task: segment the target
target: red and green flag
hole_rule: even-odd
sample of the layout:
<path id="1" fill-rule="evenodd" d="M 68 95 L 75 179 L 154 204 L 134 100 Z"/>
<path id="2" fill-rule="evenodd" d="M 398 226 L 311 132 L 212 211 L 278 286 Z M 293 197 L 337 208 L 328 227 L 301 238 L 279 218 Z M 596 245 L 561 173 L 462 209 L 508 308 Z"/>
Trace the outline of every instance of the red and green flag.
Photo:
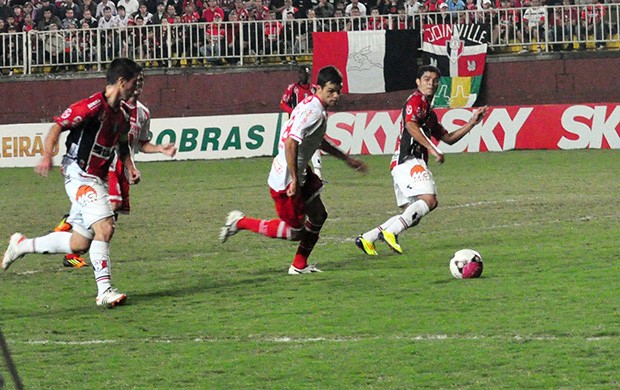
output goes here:
<path id="1" fill-rule="evenodd" d="M 429 24 L 424 26 L 422 47 L 423 53 L 423 63 L 437 66 L 441 72 L 440 85 L 435 95 L 433 106 L 450 108 L 461 107 L 472 107 L 477 99 L 481 85 L 485 67 L 487 47 L 489 32 L 488 25 L 478 24 L 462 24 L 458 25 L 444 24 Z"/>

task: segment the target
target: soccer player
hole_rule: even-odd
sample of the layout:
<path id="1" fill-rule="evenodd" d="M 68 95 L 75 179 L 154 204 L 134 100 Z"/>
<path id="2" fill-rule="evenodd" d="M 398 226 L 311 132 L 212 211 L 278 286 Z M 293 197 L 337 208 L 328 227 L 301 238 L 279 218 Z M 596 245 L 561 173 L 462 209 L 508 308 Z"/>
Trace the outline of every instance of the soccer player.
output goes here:
<path id="1" fill-rule="evenodd" d="M 402 255 L 402 249 L 398 242 L 398 235 L 405 230 L 418 224 L 423 217 L 438 206 L 437 193 L 432 174 L 427 166 L 429 152 L 440 165 L 445 160 L 444 153 L 430 141 L 430 136 L 451 145 L 458 141 L 472 130 L 482 119 L 488 110 L 486 106 L 475 110 L 469 122 L 450 134 L 439 122 L 436 114 L 430 106 L 439 84 L 440 72 L 438 68 L 426 65 L 419 67 L 416 79 L 417 89 L 408 97 L 402 112 L 402 120 L 401 133 L 397 143 L 397 147 L 390 164 L 397 204 L 403 212 L 391 218 L 377 227 L 356 238 L 355 244 L 368 255 L 377 255 L 374 243 L 380 238 L 395 252 Z"/>
<path id="2" fill-rule="evenodd" d="M 150 112 L 148 108 L 138 100 L 141 93 L 144 80 L 143 74 L 138 79 L 138 85 L 132 98 L 128 101 L 127 106 L 131 113 L 129 137 L 128 141 L 132 155 L 137 151 L 144 153 L 160 153 L 174 158 L 177 150 L 174 144 L 158 145 L 150 143 L 151 138 L 150 127 Z M 113 210 L 116 218 L 117 213 L 129 214 L 130 210 L 130 196 L 129 198 L 130 186 L 127 177 L 124 172 L 124 167 L 121 159 L 115 158 L 108 173 L 108 179 L 109 195 Z M 87 265 L 83 258 L 77 253 L 72 253 L 64 256 L 63 265 L 67 267 L 80 268 Z M 54 231 L 71 231 L 74 217 L 71 213 L 65 215 Z M 70 210 L 74 212 L 75 206 Z"/>
<path id="3" fill-rule="evenodd" d="M 357 171 L 366 172 L 368 168 L 364 162 L 346 155 L 325 138 L 327 116 L 325 108 L 333 106 L 339 101 L 342 85 L 342 75 L 338 69 L 329 65 L 318 72 L 316 93 L 303 100 L 293 111 L 280 140 L 278 155 L 274 158 L 268 179 L 268 183 L 279 219 L 261 220 L 247 217 L 241 212 L 236 210 L 229 213 L 219 238 L 222 243 L 240 230 L 250 230 L 268 237 L 299 241 L 298 248 L 292 264 L 288 270 L 288 274 L 293 275 L 321 272 L 316 266 L 308 264 L 308 259 L 319 237 L 320 231 L 327 217 L 327 212 L 320 196 L 322 182 L 308 165 L 311 156 L 318 148 L 344 161 L 349 166 Z"/>
<path id="4" fill-rule="evenodd" d="M 12 234 L 0 268 L 7 270 L 13 262 L 29 253 L 81 253 L 88 250 L 93 267 L 97 289 L 96 305 L 111 308 L 125 302 L 127 296 L 112 287 L 109 247 L 114 231 L 114 218 L 107 185 L 107 175 L 117 147 L 131 184 L 140 181 L 140 172 L 135 168 L 129 148 L 128 135 L 130 128 L 130 114 L 122 104 L 134 95 L 142 69 L 135 61 L 125 58 L 117 58 L 111 63 L 107 72 L 105 90 L 73 104 L 59 116 L 54 117 L 54 122 L 45 139 L 43 158 L 34 169 L 37 174 L 47 176 L 52 167 L 52 153 L 58 146 L 59 136 L 62 131 L 69 131 L 66 143 L 66 151 L 62 163 L 65 180 L 65 190 L 76 210 L 72 233 L 66 232 L 53 232 L 45 236 L 29 239 L 19 233 Z"/>
<path id="5" fill-rule="evenodd" d="M 287 112 L 290 116 L 294 108 L 307 97 L 315 93 L 316 91 L 316 85 L 311 84 L 309 81 L 310 76 L 308 67 L 302 65 L 298 69 L 298 75 L 299 77 L 298 82 L 289 84 L 282 97 L 280 103 L 280 107 L 283 111 Z M 321 157 L 320 150 L 317 150 L 312 156 L 311 160 L 314 172 L 322 180 L 321 167 Z"/>

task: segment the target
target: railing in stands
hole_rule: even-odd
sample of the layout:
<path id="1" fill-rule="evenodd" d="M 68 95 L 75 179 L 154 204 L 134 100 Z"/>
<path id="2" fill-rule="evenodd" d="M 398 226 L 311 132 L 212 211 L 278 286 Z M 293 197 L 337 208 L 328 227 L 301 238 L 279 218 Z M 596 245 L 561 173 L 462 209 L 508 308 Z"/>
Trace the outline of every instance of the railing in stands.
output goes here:
<path id="1" fill-rule="evenodd" d="M 300 61 L 309 62 L 313 53 L 311 33 L 315 31 L 350 31 L 372 29 L 417 29 L 422 34 L 421 24 L 435 23 L 464 24 L 479 23 L 488 25 L 490 52 L 533 52 L 581 49 L 619 49 L 618 24 L 620 17 L 620 4 L 593 4 L 585 6 L 545 6 L 538 9 L 532 8 L 486 9 L 471 11 L 420 13 L 410 17 L 405 14 L 357 17 L 260 21 L 150 25 L 108 29 L 104 28 L 36 31 L 0 34 L 0 71 L 3 75 L 18 73 L 26 74 L 45 73 L 67 70 L 102 70 L 114 57 L 123 56 L 133 58 L 148 67 L 243 65 Z"/>

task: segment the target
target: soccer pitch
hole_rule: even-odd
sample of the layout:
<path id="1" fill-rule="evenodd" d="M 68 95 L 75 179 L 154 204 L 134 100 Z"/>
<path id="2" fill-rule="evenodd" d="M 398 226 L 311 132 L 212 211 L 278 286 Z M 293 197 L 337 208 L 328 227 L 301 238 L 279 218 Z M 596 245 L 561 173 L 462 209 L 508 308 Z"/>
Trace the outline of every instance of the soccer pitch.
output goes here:
<path id="1" fill-rule="evenodd" d="M 618 150 L 581 150 L 577 151 L 529 151 L 448 155 L 444 165 L 429 163 L 439 189 L 439 207 L 399 238 L 405 254 L 391 254 L 383 243 L 378 243 L 379 257 L 367 257 L 354 244 L 355 237 L 396 213 L 388 156 L 362 156 L 370 167 L 369 175 L 359 175 L 334 158 L 324 157 L 324 175 L 329 182 L 322 196 L 330 214 L 311 258 L 325 273 L 295 276 L 286 275 L 297 244 L 241 232 L 222 245 L 216 238 L 228 211 L 236 208 L 253 217 L 272 218 L 275 214 L 266 183 L 271 158 L 139 164 L 144 182 L 132 188 L 132 215 L 120 217 L 112 246 L 113 285 L 128 295 L 127 305 L 110 310 L 95 307 L 95 285 L 91 269 L 65 269 L 60 256 L 29 255 L 0 275 L 0 324 L 26 389 L 230 389 L 607 388 L 620 386 L 620 285 L 619 281 L 620 181 Z M 42 235 L 53 227 L 69 207 L 59 173 L 40 179 L 29 169 L 0 169 L 1 252 L 15 230 L 30 236 Z M 473 248 L 482 254 L 485 269 L 481 279 L 457 280 L 450 275 L 448 261 L 454 250 Z M 0 373 L 12 387 L 6 367 L 0 363 Z"/>

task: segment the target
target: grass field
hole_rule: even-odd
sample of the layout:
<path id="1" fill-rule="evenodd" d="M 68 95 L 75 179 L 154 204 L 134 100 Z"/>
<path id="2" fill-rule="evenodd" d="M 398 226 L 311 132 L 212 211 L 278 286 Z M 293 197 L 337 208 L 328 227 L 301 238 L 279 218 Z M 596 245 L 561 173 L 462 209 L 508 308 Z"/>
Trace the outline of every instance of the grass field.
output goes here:
<path id="1" fill-rule="evenodd" d="M 324 174 L 329 181 L 323 195 L 330 215 L 311 259 L 326 272 L 292 277 L 286 274 L 297 244 L 242 232 L 223 245 L 216 238 L 228 210 L 237 208 L 254 217 L 271 218 L 274 214 L 265 181 L 270 163 L 268 157 L 248 160 L 141 163 L 144 182 L 132 189 L 132 215 L 120 217 L 112 247 L 114 285 L 128 294 L 128 305 L 111 310 L 95 307 L 95 286 L 91 269 L 63 269 L 60 256 L 29 255 L 0 275 L 0 322 L 26 389 L 283 389 L 546 388 L 618 388 L 620 384 L 620 201 L 620 168 L 617 151 L 577 151 L 536 151 L 448 155 L 445 165 L 430 164 L 439 189 L 440 207 L 399 238 L 406 252 L 399 257 L 379 243 L 380 257 L 368 258 L 352 244 L 355 236 L 390 217 L 396 210 L 387 156 L 364 156 L 372 171 L 361 177 L 333 158 L 325 158 Z M 35 237 L 48 231 L 69 207 L 59 174 L 40 179 L 29 169 L 0 169 L 0 236 L 4 244 L 15 230 Z M 451 277 L 447 262 L 454 251 L 471 246 L 483 255 L 485 269 L 480 280 L 457 280 Z M 12 386 L 7 370 L 0 364 L 8 389 Z"/>

